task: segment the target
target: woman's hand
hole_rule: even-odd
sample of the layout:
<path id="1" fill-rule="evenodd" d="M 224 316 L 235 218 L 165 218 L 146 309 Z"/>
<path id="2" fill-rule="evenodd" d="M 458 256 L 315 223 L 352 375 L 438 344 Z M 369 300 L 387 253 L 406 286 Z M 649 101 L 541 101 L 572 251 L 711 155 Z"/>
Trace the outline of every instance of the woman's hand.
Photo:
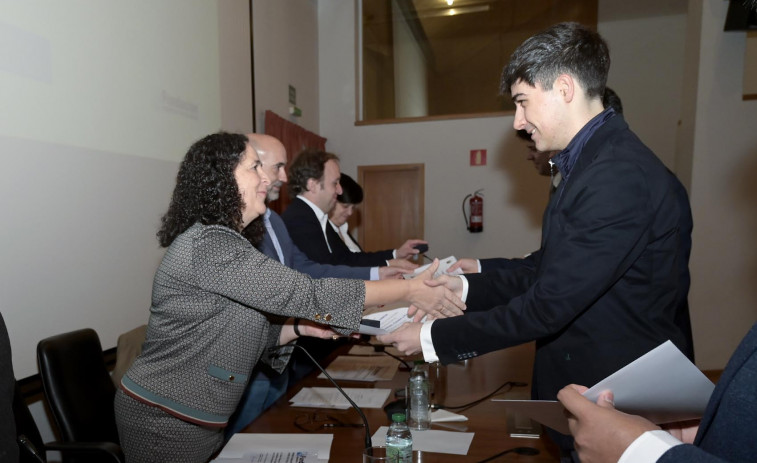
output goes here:
<path id="1" fill-rule="evenodd" d="M 424 271 L 409 281 L 411 287 L 409 299 L 411 305 L 408 311 L 408 316 L 415 316 L 415 321 L 419 321 L 425 314 L 438 318 L 443 318 L 462 315 L 466 305 L 457 294 L 446 285 L 455 286 L 444 278 L 451 278 L 444 276 L 434 281 L 433 276 L 439 265 L 438 259 L 434 259 L 433 263 Z"/>
<path id="2" fill-rule="evenodd" d="M 327 325 L 323 325 L 309 320 L 301 319 L 296 320 L 298 335 L 295 331 L 295 318 L 290 318 L 282 327 L 279 342 L 280 345 L 286 344 L 300 337 L 305 336 L 323 339 L 337 339 L 342 336 L 334 331 Z M 359 333 L 354 333 L 351 337 L 359 337 Z"/>

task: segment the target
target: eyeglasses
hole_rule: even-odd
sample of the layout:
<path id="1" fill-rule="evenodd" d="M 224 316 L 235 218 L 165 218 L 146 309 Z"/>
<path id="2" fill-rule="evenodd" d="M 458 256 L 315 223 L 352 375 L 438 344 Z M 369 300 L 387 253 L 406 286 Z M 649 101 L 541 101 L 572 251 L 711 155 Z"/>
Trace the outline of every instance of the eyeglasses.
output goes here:
<path id="1" fill-rule="evenodd" d="M 364 423 L 352 423 L 346 422 L 339 417 L 322 411 L 317 411 L 312 413 L 302 414 L 295 417 L 294 423 L 297 428 L 305 432 L 315 432 L 326 428 L 345 427 L 363 427 Z"/>

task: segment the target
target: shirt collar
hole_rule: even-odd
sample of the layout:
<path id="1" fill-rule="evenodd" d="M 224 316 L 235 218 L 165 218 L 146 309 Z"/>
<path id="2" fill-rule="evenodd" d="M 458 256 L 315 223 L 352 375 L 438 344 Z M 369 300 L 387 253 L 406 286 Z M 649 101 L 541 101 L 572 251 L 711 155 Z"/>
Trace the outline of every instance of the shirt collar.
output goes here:
<path id="1" fill-rule="evenodd" d="M 323 212 L 318 206 L 308 199 L 301 195 L 297 195 L 297 197 L 307 204 L 311 208 L 315 214 L 320 224 L 322 231 L 325 232 L 326 228 L 325 228 L 328 221 L 328 214 Z"/>
<path id="2" fill-rule="evenodd" d="M 584 146 L 594 133 L 610 118 L 616 114 L 613 108 L 609 107 L 593 118 L 585 125 L 578 132 L 563 151 L 554 156 L 553 161 L 557 166 L 564 180 L 569 180 L 572 169 L 579 155 L 583 150 Z"/>

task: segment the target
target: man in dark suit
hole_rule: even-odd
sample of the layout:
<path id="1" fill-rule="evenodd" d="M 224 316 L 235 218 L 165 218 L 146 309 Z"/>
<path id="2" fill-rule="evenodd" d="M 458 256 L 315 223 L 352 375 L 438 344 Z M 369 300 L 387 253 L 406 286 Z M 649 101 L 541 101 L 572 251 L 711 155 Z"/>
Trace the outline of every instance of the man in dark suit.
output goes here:
<path id="1" fill-rule="evenodd" d="M 568 421 L 571 432 L 575 437 L 579 456 L 584 463 L 611 461 L 642 463 L 647 462 L 673 463 L 724 462 L 740 462 L 753 461 L 757 451 L 757 324 L 754 324 L 730 359 L 713 392 L 701 421 L 664 425 L 667 432 L 643 418 L 626 414 L 615 410 L 612 405 L 613 397 L 611 391 L 603 393 L 595 404 L 580 394 L 587 389 L 583 386 L 569 385 L 559 392 L 558 398 L 570 413 Z"/>
<path id="2" fill-rule="evenodd" d="M 575 23 L 562 23 L 526 40 L 514 53 L 503 74 L 503 90 L 510 92 L 516 105 L 514 129 L 526 129 L 540 151 L 561 150 L 554 158 L 563 177 L 544 214 L 541 249 L 532 255 L 532 265 L 458 277 L 441 276 L 436 282 L 467 295 L 468 310 L 464 316 L 418 324 L 408 324 L 380 340 L 394 343 L 405 352 L 423 351 L 426 361 L 454 362 L 525 342 L 537 341 L 531 395 L 536 399 L 555 399 L 558 391 L 567 384 L 593 384 L 670 338 L 685 355 L 694 358 L 687 302 L 692 221 L 687 195 L 679 181 L 630 130 L 621 115 L 601 103 L 611 59 L 605 41 L 595 32 Z M 570 441 L 559 442 L 570 462 Z"/>
<path id="3" fill-rule="evenodd" d="M 271 257 L 276 258 L 286 265 L 315 278 L 330 277 L 372 280 L 401 277 L 401 269 L 391 268 L 384 263 L 382 267 L 338 265 L 325 264 L 313 261 L 294 243 L 281 217 L 269 208 L 264 217 L 266 232 L 259 247 L 262 252 Z M 278 199 L 281 187 L 288 179 L 286 172 L 286 150 L 282 143 L 271 135 L 257 134 L 248 134 L 248 138 L 256 150 L 263 165 L 264 170 L 271 180 L 268 192 L 267 201 L 271 202 Z"/>
<path id="4" fill-rule="evenodd" d="M 543 152 L 538 150 L 529 133 L 525 129 L 516 130 L 517 137 L 527 142 L 528 155 L 527 159 L 533 163 L 539 175 L 550 177 L 550 197 L 557 189 L 562 178 L 556 164 L 551 159 L 560 152 L 556 150 Z M 461 258 L 449 268 L 449 274 L 459 268 L 465 273 L 478 273 L 487 271 L 513 268 L 521 266 L 533 266 L 534 256 L 530 253 L 523 258 L 495 258 L 483 259 Z M 602 100 L 604 109 L 610 107 L 618 114 L 623 114 L 622 102 L 618 95 L 610 87 L 605 87 Z"/>
<path id="5" fill-rule="evenodd" d="M 386 265 L 397 266 L 412 271 L 416 266 L 405 259 L 419 253 L 413 247 L 426 241 L 414 239 L 407 240 L 399 249 L 373 252 L 351 252 L 344 245 L 337 233 L 328 224 L 328 214 L 335 205 L 338 196 L 342 191 L 339 182 L 341 175 L 337 156 L 328 152 L 307 150 L 299 155 L 292 164 L 289 175 L 290 179 L 289 185 L 290 193 L 297 195 L 282 215 L 284 222 L 295 245 L 314 261 L 322 263 L 367 266 Z"/>

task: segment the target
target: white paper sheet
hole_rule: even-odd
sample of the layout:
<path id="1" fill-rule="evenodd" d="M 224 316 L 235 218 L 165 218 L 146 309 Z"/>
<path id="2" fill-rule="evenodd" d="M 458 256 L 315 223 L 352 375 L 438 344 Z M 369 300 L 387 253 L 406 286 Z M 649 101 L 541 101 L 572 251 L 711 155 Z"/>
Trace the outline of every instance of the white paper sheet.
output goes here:
<path id="1" fill-rule="evenodd" d="M 323 408 L 346 409 L 352 407 L 347 400 L 336 388 L 316 387 L 309 388 L 304 386 L 290 401 L 293 407 L 306 407 Z M 390 389 L 374 388 L 342 388 L 347 395 L 361 408 L 382 408 L 391 391 Z"/>
<path id="2" fill-rule="evenodd" d="M 461 422 L 469 420 L 466 416 L 459 414 L 454 413 L 447 410 L 441 409 L 431 411 L 431 423 L 448 422 Z"/>
<path id="3" fill-rule="evenodd" d="M 667 341 L 601 381 L 585 392 L 584 396 L 595 402 L 601 392 L 609 390 L 613 392 L 615 407 L 623 412 L 640 415 L 658 424 L 701 418 L 715 386 L 686 356 L 681 353 L 671 341 Z M 562 405 L 556 401 L 529 401 L 492 399 L 504 403 L 509 408 L 562 433 L 570 434 Z"/>
<path id="4" fill-rule="evenodd" d="M 441 431 L 437 430 L 411 431 L 413 439 L 413 450 L 463 455 L 467 454 L 475 433 L 461 432 Z M 378 446 L 385 445 L 386 433 L 389 427 L 383 426 L 376 431 L 372 437 L 372 442 L 374 446 Z"/>
<path id="5" fill-rule="evenodd" d="M 321 461 L 327 461 L 330 457 L 330 449 L 333 438 L 333 434 L 306 434 L 302 433 L 290 434 L 244 433 L 238 433 L 233 435 L 229 441 L 222 450 L 215 461 L 219 462 L 232 461 L 239 461 L 247 455 L 254 454 L 272 454 L 276 452 L 291 453 L 298 450 L 307 453 L 309 458 L 315 456 Z"/>
<path id="6" fill-rule="evenodd" d="M 328 460 L 317 459 L 317 455 L 309 454 L 307 452 L 283 450 L 281 451 L 255 452 L 256 451 L 245 453 L 242 457 L 236 458 L 230 458 L 220 457 L 210 461 L 212 463 L 318 463 L 327 462 Z"/>
<path id="7" fill-rule="evenodd" d="M 339 356 L 330 363 L 326 369 L 327 373 L 336 380 L 366 381 L 370 382 L 391 380 L 397 372 L 399 364 L 398 360 L 385 355 L 380 357 L 372 356 Z M 317 378 L 327 378 L 322 372 Z"/>
<path id="8" fill-rule="evenodd" d="M 439 261 L 439 266 L 433 276 L 435 278 L 443 274 L 452 275 L 459 275 L 463 274 L 463 270 L 458 269 L 450 273 L 448 270 L 450 266 L 457 262 L 457 259 L 453 256 L 449 256 Z M 404 277 L 406 279 L 411 279 L 415 277 L 430 267 L 431 263 L 416 268 L 412 274 L 405 274 Z"/>

